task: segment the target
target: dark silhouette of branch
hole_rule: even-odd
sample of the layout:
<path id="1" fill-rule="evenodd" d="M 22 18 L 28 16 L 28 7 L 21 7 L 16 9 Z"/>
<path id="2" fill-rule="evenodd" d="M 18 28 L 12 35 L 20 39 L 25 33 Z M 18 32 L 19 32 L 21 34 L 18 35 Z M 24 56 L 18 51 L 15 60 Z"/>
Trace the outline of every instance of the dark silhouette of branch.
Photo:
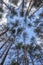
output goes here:
<path id="1" fill-rule="evenodd" d="M 37 10 L 30 15 L 29 18 L 33 16 L 42 6 L 43 8 L 43 3 L 41 3 L 41 4 L 37 9 Z"/>
<path id="2" fill-rule="evenodd" d="M 10 13 L 16 13 L 15 9 L 16 8 L 12 6 L 10 7 L 2 0 L 1 0 L 4 5 L 12 12 Z"/>
<path id="3" fill-rule="evenodd" d="M 33 4 L 32 0 L 31 0 L 28 7 L 25 15 L 26 15 L 30 12 L 32 7 L 33 7 Z M 29 10 L 29 8 L 30 8 L 30 9 Z"/>
<path id="4" fill-rule="evenodd" d="M 5 30 L 4 32 L 0 33 L 0 36 L 4 35 L 9 29 Z"/>
<path id="5" fill-rule="evenodd" d="M 7 54 L 8 54 L 8 52 L 11 47 L 13 43 L 14 42 L 10 42 L 9 46 L 8 46 L 6 51 L 4 53 L 3 58 L 1 64 L 2 65 L 3 65 L 4 62 Z"/>

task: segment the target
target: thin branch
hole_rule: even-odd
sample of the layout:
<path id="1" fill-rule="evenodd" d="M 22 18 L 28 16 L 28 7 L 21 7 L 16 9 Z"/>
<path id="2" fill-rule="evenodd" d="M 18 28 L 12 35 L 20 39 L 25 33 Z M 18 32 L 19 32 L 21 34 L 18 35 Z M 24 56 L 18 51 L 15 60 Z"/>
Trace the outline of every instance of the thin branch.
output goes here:
<path id="1" fill-rule="evenodd" d="M 33 7 L 33 3 L 32 0 L 30 2 L 25 15 L 27 15 L 27 13 L 29 13 L 31 11 L 31 9 Z M 30 9 L 29 8 L 30 8 Z M 29 11 L 28 11 L 29 10 Z"/>
<path id="2" fill-rule="evenodd" d="M 4 35 L 9 29 L 5 30 L 4 32 L 0 33 L 0 36 Z"/>
<path id="3" fill-rule="evenodd" d="M 30 15 L 29 18 L 33 16 L 42 6 L 43 8 L 43 2 L 37 9 L 37 10 Z"/>
<path id="4" fill-rule="evenodd" d="M 13 13 L 17 12 L 15 11 L 15 7 L 11 6 L 13 7 L 9 7 L 3 0 L 1 0 L 4 5 Z"/>
<path id="5" fill-rule="evenodd" d="M 32 65 L 34 65 L 34 60 L 33 62 L 32 54 L 29 53 L 32 63 Z"/>

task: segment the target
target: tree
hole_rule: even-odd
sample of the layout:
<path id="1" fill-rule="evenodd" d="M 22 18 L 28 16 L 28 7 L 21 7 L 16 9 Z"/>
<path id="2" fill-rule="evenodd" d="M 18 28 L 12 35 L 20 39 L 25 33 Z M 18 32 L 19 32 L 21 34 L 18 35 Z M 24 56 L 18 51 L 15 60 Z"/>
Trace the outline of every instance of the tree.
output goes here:
<path id="1" fill-rule="evenodd" d="M 7 45 L 7 41 L 9 45 L 8 46 L 5 46 L 7 49 L 5 49 L 6 51 L 3 52 L 3 54 L 0 57 L 2 56 L 3 57 L 3 59 L 1 63 L 3 65 L 4 62 L 5 61 L 6 57 L 11 47 L 14 44 L 15 45 L 16 54 L 15 55 L 17 57 L 14 62 L 11 63 L 11 65 L 20 65 L 21 63 L 22 65 L 29 65 L 30 63 L 32 63 L 32 65 L 35 65 L 35 62 L 40 62 L 41 64 L 42 65 L 42 57 L 43 55 L 42 55 L 43 53 L 42 53 L 42 48 L 41 48 L 41 45 L 36 45 L 37 42 L 36 42 L 35 37 L 32 37 L 30 42 L 31 42 L 30 45 L 29 44 L 26 44 L 25 40 L 26 41 L 26 39 L 28 37 L 28 34 L 27 34 L 27 29 L 26 29 L 27 27 L 26 26 L 28 25 L 28 23 L 27 23 L 27 19 L 31 10 L 34 5 L 35 7 L 39 7 L 40 3 L 43 2 L 41 0 L 39 1 L 39 0 L 30 0 L 30 2 L 28 8 L 24 12 L 25 7 L 24 4 L 27 5 L 27 2 L 25 3 L 25 0 L 22 0 L 22 4 L 21 5 L 23 6 L 21 8 L 22 8 L 22 15 L 23 17 L 20 16 L 22 18 L 18 19 L 20 17 L 18 16 L 18 8 L 17 11 L 16 11 L 16 8 L 13 7 L 13 6 L 11 6 L 9 7 L 9 5 L 5 3 L 3 0 L 2 2 L 4 3 L 11 12 L 13 12 L 11 13 L 12 16 L 12 13 L 14 14 L 16 12 L 17 13 L 17 17 L 18 17 L 17 20 L 15 20 L 13 22 L 5 26 L 4 26 L 4 29 L 2 28 L 2 30 L 0 31 L 0 39 L 2 43 L 3 40 L 5 41 L 4 44 L 0 47 L 0 51 L 3 47 L 6 44 Z M 34 25 L 35 25 L 35 33 L 38 34 L 39 37 L 43 38 L 42 33 L 43 33 L 42 27 L 43 28 L 43 23 L 40 20 L 37 19 L 34 21 Z M 21 35 L 21 36 L 23 35 L 23 41 L 22 44 L 19 42 L 19 40 L 17 39 L 19 37 L 21 38 L 20 36 Z M 14 2 L 14 4 L 17 4 L 19 1 L 16 0 L 13 1 Z M 40 18 L 43 18 L 43 14 L 41 14 L 39 15 Z M 26 26 L 24 27 L 24 25 L 21 25 L 21 23 L 23 21 L 24 24 L 26 24 Z M 32 27 L 32 25 L 29 23 L 29 26 Z M 40 32 L 41 32 L 41 35 L 40 35 Z M 17 40 L 17 43 L 15 42 Z M 20 50 L 22 53 L 20 53 Z M 0 9 L 1 12 L 2 10 Z M 24 23 L 25 21 L 26 23 Z M 4 55 L 4 58 L 3 55 Z M 36 4 L 35 3 L 36 2 Z M 20 13 L 20 11 L 19 12 Z M 34 13 L 32 15 L 33 15 Z M 20 20 L 20 19 L 22 19 Z M 24 20 L 24 19 L 26 19 Z M 28 20 L 29 21 L 29 19 Z M 20 41 L 22 41 L 20 40 Z M 35 59 L 35 61 L 34 60 Z M 29 1 L 28 1 L 29 2 Z M 38 8 L 39 9 L 39 8 Z M 35 11 L 36 12 L 36 11 Z M 7 12 L 8 13 L 8 12 Z M 32 17 L 32 16 L 31 16 Z M 12 17 L 13 18 L 13 17 Z M 31 22 L 31 21 L 30 21 Z M 33 22 L 32 22 L 33 23 Z M 20 25 L 20 26 L 19 26 Z M 26 27 L 26 28 L 25 28 Z M 26 31 L 26 32 L 25 32 Z M 5 36 L 4 36 L 5 35 Z M 21 50 L 22 50 L 22 51 Z M 39 52 L 39 53 L 38 53 Z M 15 58 L 15 57 L 14 57 Z M 17 60 L 17 61 L 16 61 Z M 31 61 L 31 62 L 30 62 Z"/>
<path id="2" fill-rule="evenodd" d="M 24 55 L 23 53 L 24 61 L 24 65 L 28 65 L 28 61 L 27 54 L 27 46 L 25 45 L 22 46 L 23 51 Z"/>
<path id="3" fill-rule="evenodd" d="M 17 43 L 16 47 L 17 51 L 17 63 L 20 64 L 20 63 L 19 54 L 20 56 L 19 52 L 21 48 L 22 44 L 21 43 Z"/>
<path id="4" fill-rule="evenodd" d="M 17 5 L 17 4 L 19 0 L 10 0 L 8 1 L 13 3 L 13 4 Z"/>

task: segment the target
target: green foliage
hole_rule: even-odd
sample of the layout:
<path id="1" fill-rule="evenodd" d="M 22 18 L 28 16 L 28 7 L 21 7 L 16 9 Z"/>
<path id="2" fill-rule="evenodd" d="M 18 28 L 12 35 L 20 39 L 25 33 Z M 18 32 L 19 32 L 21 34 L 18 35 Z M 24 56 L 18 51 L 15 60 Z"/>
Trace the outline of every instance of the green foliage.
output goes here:
<path id="1" fill-rule="evenodd" d="M 33 25 L 30 23 L 29 22 L 28 27 L 31 27 Z"/>
<path id="2" fill-rule="evenodd" d="M 22 41 L 21 43 L 18 43 L 15 45 L 16 49 L 21 49 L 22 45 Z"/>
<path id="3" fill-rule="evenodd" d="M 35 7 L 39 7 L 42 2 L 41 0 L 34 0 L 34 5 Z"/>
<path id="4" fill-rule="evenodd" d="M 17 35 L 18 35 L 22 33 L 23 29 L 22 27 L 21 27 L 17 29 Z"/>
<path id="5" fill-rule="evenodd" d="M 24 14 L 24 13 L 22 9 L 20 11 L 20 16 L 22 16 L 23 18 Z"/>
<path id="6" fill-rule="evenodd" d="M 37 18 L 34 22 L 34 25 L 37 26 L 40 22 L 39 18 L 38 20 Z"/>
<path id="7" fill-rule="evenodd" d="M 43 18 L 43 12 L 38 16 L 41 18 Z"/>
<path id="8" fill-rule="evenodd" d="M 14 61 L 13 63 L 12 61 L 11 65 L 15 65 Z"/>
<path id="9" fill-rule="evenodd" d="M 19 23 L 19 20 L 16 20 L 15 24 L 14 22 L 11 22 L 11 23 L 14 27 L 18 27 Z"/>
<path id="10" fill-rule="evenodd" d="M 19 63 L 18 62 L 14 62 L 14 61 L 10 64 L 13 65 L 19 65 Z"/>
<path id="11" fill-rule="evenodd" d="M 11 13 L 10 18 L 14 18 L 13 17 L 15 14 L 17 17 L 17 12 L 16 12 L 12 9 Z"/>
<path id="12" fill-rule="evenodd" d="M 39 34 L 40 30 L 41 30 L 40 27 L 37 27 L 35 30 L 35 32 Z"/>
<path id="13" fill-rule="evenodd" d="M 24 40 L 24 44 L 23 43 L 17 43 L 17 44 L 15 43 L 15 48 L 14 48 L 14 51 L 16 49 L 16 52 L 18 50 L 18 52 L 17 53 L 19 53 L 18 55 L 18 58 L 19 58 L 19 55 L 21 60 L 21 56 L 19 54 L 21 54 L 21 53 L 19 53 L 19 51 L 21 51 L 22 48 L 22 51 L 24 54 L 22 54 L 23 58 L 24 58 L 24 55 L 27 57 L 27 53 L 28 53 L 28 56 L 30 54 L 30 56 L 28 58 L 30 57 L 31 58 L 32 57 L 33 58 L 34 57 L 36 59 L 36 56 L 38 60 L 41 57 L 41 53 L 39 55 L 37 51 L 38 50 L 40 52 L 39 50 L 41 50 L 41 47 L 39 45 L 35 45 L 35 42 L 36 42 L 34 37 L 31 38 L 31 42 L 30 45 L 29 44 L 27 45 L 25 44 L 25 39 L 26 39 L 26 37 L 28 37 L 28 36 L 26 32 L 23 32 L 24 29 L 22 27 L 19 27 L 19 21 L 17 19 L 15 23 L 11 23 L 13 27 L 10 30 L 11 33 L 12 33 L 12 35 L 11 38 L 9 39 L 10 42 L 12 40 L 12 37 L 14 33 L 16 33 L 17 32 L 17 35 L 21 34 L 23 32 L 23 40 Z M 39 34 L 39 32 L 41 31 L 41 28 L 40 27 L 38 27 L 35 29 L 35 33 L 38 33 Z M 19 65 L 19 63 L 15 61 L 12 62 L 11 65 Z M 36 20 L 35 23 L 37 25 L 39 24 L 39 20 Z M 21 16 L 23 16 L 24 15 L 24 12 L 22 11 L 20 13 Z M 28 27 L 31 27 L 33 25 L 30 23 L 28 24 Z M 36 7 L 39 6 L 40 3 L 38 3 L 37 4 L 35 3 L 35 5 Z M 17 3 L 19 1 L 15 0 L 15 3 L 17 5 Z M 39 15 L 43 17 L 43 14 Z M 24 51 L 26 52 L 26 55 L 25 55 Z M 15 28 L 18 27 L 17 30 Z M 0 11 L 3 11 L 0 9 Z M 24 59 L 22 61 L 27 59 Z M 13 13 L 16 14 L 16 13 Z M 43 26 L 43 25 L 40 25 Z M 7 26 L 6 29 L 7 29 Z M 17 60 L 17 59 L 14 59 Z M 0 17 L 1 18 L 1 16 Z M 24 51 L 23 51 L 24 50 Z M 35 52 L 36 52 L 36 53 Z M 16 54 L 15 54 L 16 55 Z M 17 57 L 17 56 L 16 56 Z M 32 60 L 32 59 L 31 59 Z M 33 59 L 34 60 L 34 59 Z"/>
<path id="14" fill-rule="evenodd" d="M 25 44 L 26 45 L 22 45 L 22 49 L 25 50 L 27 50 L 27 45 Z"/>
<path id="15" fill-rule="evenodd" d="M 3 10 L 0 6 L 0 12 L 3 12 Z"/>
<path id="16" fill-rule="evenodd" d="M 13 34 L 17 31 L 14 29 L 12 29 L 11 32 Z"/>
<path id="17" fill-rule="evenodd" d="M 0 18 L 2 18 L 2 14 L 0 14 Z"/>
<path id="18" fill-rule="evenodd" d="M 12 3 L 16 5 L 17 5 L 18 1 L 19 0 L 12 0 Z"/>

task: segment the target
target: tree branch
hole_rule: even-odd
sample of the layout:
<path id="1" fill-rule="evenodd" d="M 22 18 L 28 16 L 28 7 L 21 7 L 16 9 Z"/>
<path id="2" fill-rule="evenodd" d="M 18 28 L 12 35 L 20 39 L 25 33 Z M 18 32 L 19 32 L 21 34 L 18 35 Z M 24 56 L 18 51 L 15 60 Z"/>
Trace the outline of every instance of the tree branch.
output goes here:
<path id="1" fill-rule="evenodd" d="M 15 7 L 11 6 L 13 7 L 9 7 L 3 0 L 1 0 L 4 5 L 13 13 L 17 12 L 15 11 Z"/>
<path id="2" fill-rule="evenodd" d="M 5 30 L 4 32 L 0 33 L 0 36 L 4 35 L 9 29 Z"/>
<path id="3" fill-rule="evenodd" d="M 43 3 L 41 3 L 41 4 L 37 9 L 37 10 L 30 15 L 29 18 L 33 16 L 42 6 L 43 8 Z"/>

